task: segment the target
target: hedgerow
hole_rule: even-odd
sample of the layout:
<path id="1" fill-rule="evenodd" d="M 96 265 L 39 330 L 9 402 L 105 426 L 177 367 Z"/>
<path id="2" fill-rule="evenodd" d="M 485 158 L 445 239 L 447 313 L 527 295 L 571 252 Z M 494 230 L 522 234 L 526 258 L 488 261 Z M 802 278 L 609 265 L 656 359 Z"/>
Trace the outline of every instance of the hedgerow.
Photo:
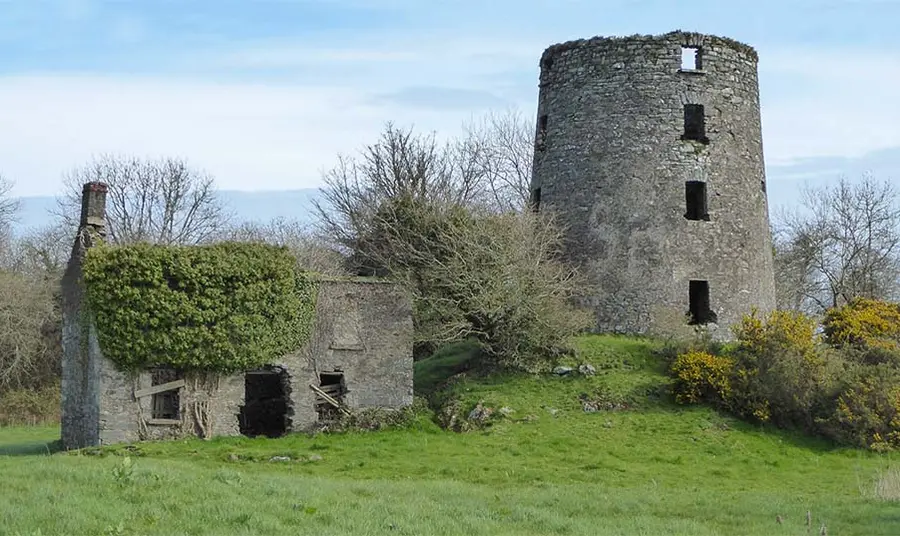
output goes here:
<path id="1" fill-rule="evenodd" d="M 164 365 L 184 370 L 199 370 L 227 373 L 261 366 L 277 356 L 299 348 L 310 338 L 318 285 L 312 276 L 300 270 L 287 248 L 257 243 L 220 243 L 206 246 L 170 246 L 143 244 L 120 246 L 103 245 L 89 249 L 83 267 L 87 300 L 104 354 L 121 369 L 128 370 Z"/>

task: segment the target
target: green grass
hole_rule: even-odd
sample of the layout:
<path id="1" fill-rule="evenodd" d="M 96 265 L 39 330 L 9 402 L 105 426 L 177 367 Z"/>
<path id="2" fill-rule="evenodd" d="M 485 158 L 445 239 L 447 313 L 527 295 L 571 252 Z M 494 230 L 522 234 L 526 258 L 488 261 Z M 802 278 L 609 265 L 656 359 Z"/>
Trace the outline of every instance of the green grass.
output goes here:
<path id="1" fill-rule="evenodd" d="M 403 430 L 316 436 L 296 435 L 274 440 L 234 438 L 149 443 L 50 455 L 44 445 L 59 436 L 55 427 L 0 429 L 0 534 L 217 534 L 353 534 L 804 535 L 806 511 L 812 512 L 815 535 L 824 521 L 830 535 L 895 535 L 900 524 L 899 504 L 877 500 L 873 495 L 878 474 L 898 466 L 890 456 L 832 447 L 820 441 L 751 426 L 700 407 L 671 406 L 665 394 L 666 379 L 648 341 L 610 337 L 581 338 L 581 358 L 599 369 L 595 377 L 524 376 L 462 379 L 451 387 L 464 412 L 482 400 L 486 406 L 513 410 L 482 430 L 457 435 L 420 420 Z M 467 346 L 417 365 L 417 388 L 430 390 L 441 384 L 442 375 L 460 370 Z M 627 403 L 629 410 L 585 413 L 577 397 L 582 394 Z M 288 456 L 292 461 L 269 461 L 275 456 Z M 123 463 L 127 455 L 132 462 L 130 470 Z"/>

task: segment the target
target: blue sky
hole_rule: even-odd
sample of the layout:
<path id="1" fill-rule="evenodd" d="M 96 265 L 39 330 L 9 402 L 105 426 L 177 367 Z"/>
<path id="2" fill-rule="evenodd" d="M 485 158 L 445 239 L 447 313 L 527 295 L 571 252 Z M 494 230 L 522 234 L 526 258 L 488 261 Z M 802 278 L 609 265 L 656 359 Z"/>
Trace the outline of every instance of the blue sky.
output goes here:
<path id="1" fill-rule="evenodd" d="M 16 181 L 16 195 L 57 194 L 62 173 L 100 152 L 182 156 L 214 174 L 223 189 L 268 190 L 314 187 L 339 152 L 351 152 L 375 138 L 387 120 L 448 136 L 458 133 L 463 123 L 492 109 L 514 107 L 531 117 L 536 106 L 538 62 L 542 49 L 557 42 L 591 36 L 665 32 L 679 28 L 729 36 L 754 46 L 759 52 L 765 152 L 775 201 L 800 182 L 871 171 L 900 180 L 900 103 L 895 99 L 900 82 L 900 42 L 896 38 L 900 0 L 692 1 L 464 0 L 442 2 L 422 0 L 117 0 L 0 0 L 0 172 Z"/>

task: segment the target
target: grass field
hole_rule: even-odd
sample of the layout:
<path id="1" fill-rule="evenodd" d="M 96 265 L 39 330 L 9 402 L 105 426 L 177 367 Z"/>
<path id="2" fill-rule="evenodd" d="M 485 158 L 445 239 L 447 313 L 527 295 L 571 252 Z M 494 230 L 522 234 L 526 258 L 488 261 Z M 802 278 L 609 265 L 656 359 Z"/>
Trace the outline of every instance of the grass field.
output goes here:
<path id="1" fill-rule="evenodd" d="M 625 338 L 587 337 L 580 340 L 583 358 L 599 369 L 595 377 L 522 377 L 461 380 L 452 389 L 465 409 L 480 401 L 491 408 L 509 410 L 485 430 L 460 434 L 444 431 L 423 417 L 405 430 L 310 436 L 296 435 L 274 440 L 238 438 L 147 443 L 82 452 L 49 454 L 57 428 L 0 428 L 0 535 L 115 534 L 142 535 L 358 534 L 362 535 L 553 534 L 592 535 L 818 535 L 824 522 L 828 535 L 900 535 L 900 502 L 885 500 L 900 492 L 895 460 L 891 456 L 834 448 L 814 440 L 750 426 L 704 408 L 681 408 L 667 402 L 661 368 L 651 353 L 651 342 Z M 418 366 L 417 386 L 424 389 L 437 385 L 441 375 L 461 370 L 463 358 L 451 352 Z M 583 393 L 592 399 L 623 405 L 622 409 L 585 413 L 578 396 Z M 807 510 L 813 515 L 811 531 L 806 526 Z"/>

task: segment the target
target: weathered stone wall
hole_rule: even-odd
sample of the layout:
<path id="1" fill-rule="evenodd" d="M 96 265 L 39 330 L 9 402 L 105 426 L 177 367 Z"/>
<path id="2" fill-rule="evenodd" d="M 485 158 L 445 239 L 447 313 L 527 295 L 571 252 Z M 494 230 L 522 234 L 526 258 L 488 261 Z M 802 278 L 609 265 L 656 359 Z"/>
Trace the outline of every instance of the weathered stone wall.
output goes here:
<path id="1" fill-rule="evenodd" d="M 413 398 L 413 360 L 412 353 L 413 331 L 411 302 L 396 285 L 377 280 L 348 280 L 322 281 L 319 291 L 313 335 L 304 349 L 283 359 L 279 364 L 285 367 L 291 376 L 294 411 L 293 430 L 303 430 L 316 423 L 315 396 L 308 384 L 318 385 L 320 372 L 343 371 L 348 392 L 344 400 L 351 409 L 376 408 L 399 408 L 411 405 Z"/>
<path id="2" fill-rule="evenodd" d="M 379 281 L 359 280 L 330 280 L 321 282 L 316 309 L 316 318 L 310 342 L 296 352 L 274 359 L 271 365 L 283 367 L 290 377 L 291 415 L 291 431 L 303 431 L 316 424 L 315 395 L 308 385 L 318 385 L 320 372 L 343 371 L 348 392 L 343 401 L 352 409 L 373 408 L 400 408 L 410 405 L 413 399 L 412 312 L 410 303 L 396 285 Z M 208 401 L 211 420 L 210 436 L 240 435 L 238 414 L 244 402 L 244 374 L 218 377 L 209 390 L 197 388 L 189 374 L 185 387 L 180 390 L 181 424 L 154 424 L 150 421 L 152 396 L 135 399 L 134 392 L 151 387 L 151 374 L 146 371 L 131 375 L 117 370 L 114 364 L 101 356 L 99 346 L 95 346 L 93 352 L 98 374 L 99 442 L 105 444 L 152 439 L 166 439 L 199 435 L 200 429 L 191 402 L 198 400 Z"/>
<path id="3" fill-rule="evenodd" d="M 709 280 L 711 306 L 721 327 L 733 323 L 754 306 L 765 312 L 775 307 L 773 265 L 761 133 L 756 54 L 751 47 L 723 38 L 691 33 L 675 32 L 663 35 L 579 40 L 548 47 L 541 58 L 540 86 L 532 194 L 541 211 L 553 211 L 567 227 L 567 255 L 587 272 L 594 285 L 588 305 L 596 312 L 597 330 L 635 333 L 678 331 L 686 326 L 689 280 Z M 685 181 L 701 181 L 707 184 L 709 221 L 686 220 Z M 684 104 L 703 104 L 708 143 L 684 139 Z M 681 71 L 682 46 L 699 46 L 702 70 Z M 727 338 L 728 330 L 719 328 L 718 337 Z"/>
<path id="4" fill-rule="evenodd" d="M 186 374 L 186 386 L 179 390 L 180 414 L 180 424 L 154 424 L 152 417 L 152 395 L 136 398 L 134 393 L 152 386 L 152 374 L 148 371 L 131 374 L 120 371 L 110 360 L 101 357 L 99 369 L 100 385 L 99 409 L 100 416 L 99 435 L 101 444 L 201 436 L 228 436 L 239 435 L 237 415 L 243 402 L 244 390 L 243 375 L 224 376 L 220 375 Z M 204 413 L 209 415 L 209 430 L 204 431 L 194 410 L 194 402 L 208 403 Z"/>
<path id="5" fill-rule="evenodd" d="M 75 239 L 69 262 L 61 283 L 62 297 L 62 347 L 63 355 L 61 365 L 61 439 L 65 448 L 80 448 L 99 444 L 99 417 L 100 397 L 99 372 L 100 362 L 96 359 L 99 347 L 89 319 L 84 316 L 84 290 L 82 278 L 82 262 L 86 251 L 105 235 L 104 222 L 106 185 L 99 183 L 87 183 L 83 189 L 80 227 Z"/>

